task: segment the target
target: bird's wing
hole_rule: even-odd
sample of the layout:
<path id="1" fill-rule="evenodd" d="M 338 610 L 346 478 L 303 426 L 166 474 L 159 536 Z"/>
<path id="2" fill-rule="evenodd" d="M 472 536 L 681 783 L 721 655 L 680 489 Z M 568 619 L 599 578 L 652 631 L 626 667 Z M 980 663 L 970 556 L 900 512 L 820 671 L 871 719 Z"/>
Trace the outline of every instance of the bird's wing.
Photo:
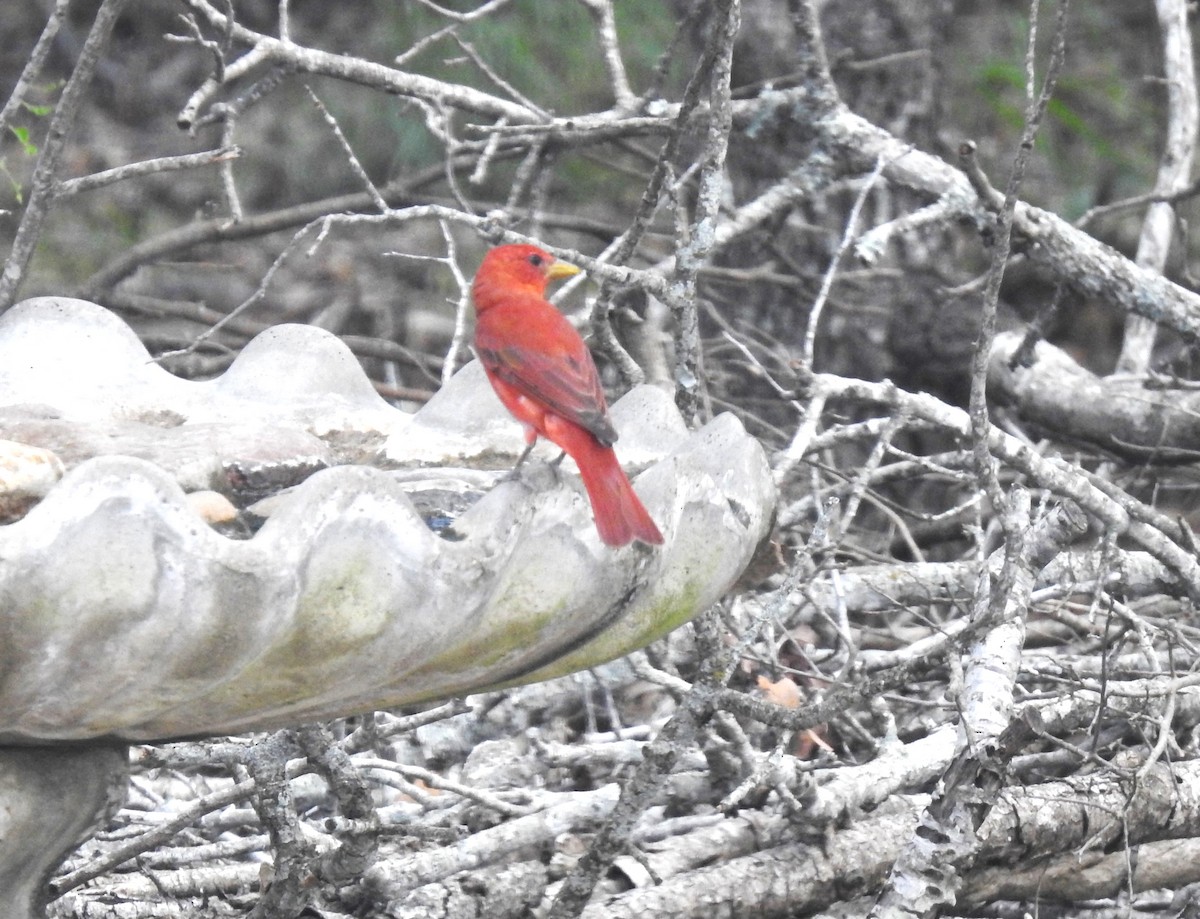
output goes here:
<path id="1" fill-rule="evenodd" d="M 588 430 L 602 445 L 611 446 L 618 437 L 610 421 L 598 372 L 590 354 L 580 341 L 581 349 L 569 346 L 546 351 L 544 341 L 536 347 L 525 342 L 503 341 L 489 341 L 486 335 L 476 341 L 479 357 L 489 372 L 555 414 Z"/>

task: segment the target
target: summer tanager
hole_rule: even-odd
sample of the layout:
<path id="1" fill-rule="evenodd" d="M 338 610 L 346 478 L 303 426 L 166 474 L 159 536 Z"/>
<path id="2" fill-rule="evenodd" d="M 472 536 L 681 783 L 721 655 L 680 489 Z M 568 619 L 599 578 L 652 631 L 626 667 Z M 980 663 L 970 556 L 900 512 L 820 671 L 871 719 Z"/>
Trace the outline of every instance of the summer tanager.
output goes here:
<path id="1" fill-rule="evenodd" d="M 525 426 L 527 443 L 532 446 L 540 434 L 556 444 L 576 461 L 603 543 L 620 547 L 636 539 L 653 544 L 663 543 L 663 536 L 636 495 L 611 446 L 617 440 L 594 361 L 581 336 L 545 298 L 547 282 L 576 274 L 581 270 L 532 245 L 503 245 L 487 252 L 471 288 L 476 312 L 475 348 L 496 394 L 513 416 Z"/>

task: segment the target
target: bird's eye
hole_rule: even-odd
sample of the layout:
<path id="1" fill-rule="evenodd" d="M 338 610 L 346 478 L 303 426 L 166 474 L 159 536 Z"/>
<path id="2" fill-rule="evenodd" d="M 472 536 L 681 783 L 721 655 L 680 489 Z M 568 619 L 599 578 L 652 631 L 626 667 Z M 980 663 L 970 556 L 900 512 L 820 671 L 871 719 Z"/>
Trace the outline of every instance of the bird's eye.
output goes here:
<path id="1" fill-rule="evenodd" d="M 535 267 L 540 268 L 544 263 L 544 258 L 539 254 L 535 254 L 528 255 L 528 262 Z"/>

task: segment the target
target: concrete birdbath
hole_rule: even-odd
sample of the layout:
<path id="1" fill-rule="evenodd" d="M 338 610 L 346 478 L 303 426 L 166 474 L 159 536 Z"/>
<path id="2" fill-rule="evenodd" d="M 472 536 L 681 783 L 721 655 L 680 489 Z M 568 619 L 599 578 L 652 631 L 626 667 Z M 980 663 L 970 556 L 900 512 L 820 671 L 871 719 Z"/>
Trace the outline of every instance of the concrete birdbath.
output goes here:
<path id="1" fill-rule="evenodd" d="M 275 728 L 545 679 L 601 663 L 642 647 L 709 607 L 734 583 L 768 529 L 775 493 L 763 450 L 731 414 L 690 433 L 664 392 L 641 386 L 613 405 L 620 456 L 665 537 L 665 546 L 605 547 L 569 461 L 561 473 L 535 461 L 517 479 L 503 480 L 524 441 L 476 365 L 468 365 L 415 415 L 394 409 L 377 396 L 352 354 L 333 336 L 309 326 L 281 326 L 257 336 L 223 375 L 205 383 L 178 379 L 154 363 L 131 329 L 104 308 L 80 300 L 42 298 L 21 303 L 0 318 L 0 521 L 0 624 L 0 914 L 29 915 L 47 874 L 103 813 L 120 788 L 125 744 Z M 245 505 L 282 488 L 252 508 L 262 527 L 233 538 L 206 522 L 198 495 L 216 492 Z"/>

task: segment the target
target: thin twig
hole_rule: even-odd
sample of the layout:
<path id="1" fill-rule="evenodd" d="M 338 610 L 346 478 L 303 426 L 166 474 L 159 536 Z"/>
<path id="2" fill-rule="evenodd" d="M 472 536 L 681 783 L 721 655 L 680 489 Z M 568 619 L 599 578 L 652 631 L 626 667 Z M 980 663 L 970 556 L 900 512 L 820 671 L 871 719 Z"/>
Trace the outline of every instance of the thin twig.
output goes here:
<path id="1" fill-rule="evenodd" d="M 58 183 L 54 191 L 54 197 L 60 198 L 88 192 L 129 179 L 166 172 L 203 167 L 238 158 L 241 154 L 240 147 L 232 146 L 191 154 L 155 158 L 110 169 Z"/>
<path id="2" fill-rule="evenodd" d="M 452 24 L 446 26 L 418 40 L 407 50 L 395 58 L 393 63 L 400 66 L 437 41 L 454 33 L 459 26 L 491 14 L 511 2 L 511 0 L 490 0 L 474 10 L 462 13 L 446 9 L 426 0 L 417 1 L 439 14 L 452 20 Z"/>
<path id="3" fill-rule="evenodd" d="M 154 361 L 159 363 L 165 360 L 191 354 L 218 333 L 230 322 L 236 319 L 264 298 L 275 274 L 297 247 L 302 239 L 315 227 L 320 227 L 323 221 L 317 221 L 306 225 L 297 232 L 268 268 L 255 291 L 221 319 L 195 337 L 187 347 L 161 353 Z"/>
<path id="4" fill-rule="evenodd" d="M 313 90 L 306 84 L 304 88 L 311 101 L 321 114 L 346 156 L 349 166 L 366 190 L 380 213 L 386 213 L 389 209 L 389 205 L 360 162 L 336 120 Z"/>
<path id="5" fill-rule="evenodd" d="M 1032 0 L 1030 12 L 1030 29 L 1026 58 L 1026 84 L 1027 106 L 1022 136 L 1007 183 L 995 233 L 992 256 L 983 297 L 981 326 L 972 361 L 971 374 L 970 409 L 973 435 L 973 450 L 980 481 L 996 508 L 1004 507 L 1004 493 L 997 479 L 994 462 L 987 445 L 990 424 L 986 393 L 988 366 L 996 331 L 1000 288 L 1011 246 L 1012 229 L 1018 194 L 1046 108 L 1051 98 L 1065 58 L 1065 37 L 1070 0 L 1060 0 L 1051 52 L 1041 90 L 1037 89 L 1035 72 L 1037 25 L 1040 0 Z"/>
<path id="6" fill-rule="evenodd" d="M 858 194 L 847 218 L 842 238 L 823 276 L 821 286 L 810 310 L 799 361 L 801 375 L 806 376 L 812 372 L 816 337 L 821 315 L 829 294 L 840 263 L 855 238 L 860 215 L 867 199 L 887 164 L 884 158 L 880 157 Z"/>

